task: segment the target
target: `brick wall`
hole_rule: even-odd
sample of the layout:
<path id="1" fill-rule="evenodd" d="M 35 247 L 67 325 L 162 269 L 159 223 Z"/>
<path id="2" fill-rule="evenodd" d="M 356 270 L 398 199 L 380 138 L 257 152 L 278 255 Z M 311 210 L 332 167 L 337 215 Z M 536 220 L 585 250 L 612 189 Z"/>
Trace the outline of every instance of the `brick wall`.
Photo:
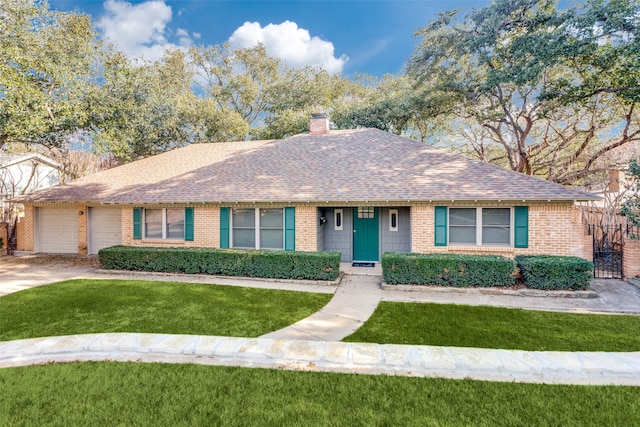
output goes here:
<path id="1" fill-rule="evenodd" d="M 528 248 L 477 246 L 434 246 L 434 205 L 415 205 L 411 207 L 412 242 L 411 247 L 411 252 L 425 253 L 444 252 L 470 254 L 493 254 L 511 257 L 521 254 L 526 255 L 544 254 L 567 255 L 576 255 L 591 260 L 592 256 L 589 252 L 591 246 L 590 237 L 584 235 L 584 227 L 572 213 L 574 209 L 572 203 L 562 204 L 555 204 L 547 203 L 536 205 L 529 205 L 529 235 Z M 512 207 L 506 204 L 485 204 L 463 203 L 449 205 L 457 207 Z"/>
<path id="2" fill-rule="evenodd" d="M 434 245 L 434 207 L 430 205 L 415 205 L 411 207 L 410 217 L 411 225 L 411 251 L 417 253 L 424 253 L 435 252 L 436 248 Z"/>
<path id="3" fill-rule="evenodd" d="M 316 234 L 317 230 L 316 224 L 317 220 L 317 209 L 315 205 L 297 205 L 295 208 L 295 248 L 299 251 L 316 251 L 318 239 Z"/>
<path id="4" fill-rule="evenodd" d="M 411 251 L 420 253 L 441 252 L 480 254 L 485 253 L 513 256 L 520 254 L 552 254 L 580 256 L 591 260 L 591 237 L 585 235 L 580 216 L 574 211 L 572 203 L 562 204 L 545 203 L 536 205 L 529 205 L 529 248 L 519 249 L 508 247 L 448 246 L 434 246 L 434 206 L 427 204 L 415 205 L 411 207 L 410 217 L 411 229 Z M 133 240 L 133 207 L 123 207 L 121 211 L 122 229 L 122 244 L 133 246 L 170 246 L 219 248 L 220 213 L 219 207 L 194 207 L 195 234 L 193 242 L 170 240 Z M 296 205 L 296 250 L 307 251 L 318 251 L 317 205 Z M 18 250 L 27 251 L 34 251 L 34 206 L 25 206 L 25 215 L 19 226 Z M 77 208 L 83 211 L 84 215 L 78 215 L 78 246 L 79 254 L 86 254 L 88 245 L 87 216 L 87 206 L 82 205 Z M 476 204 L 454 204 L 451 206 L 472 207 Z M 481 205 L 477 206 L 509 206 L 505 204 Z M 624 271 L 632 271 L 633 265 Z M 168 207 L 178 207 L 174 205 Z"/>
<path id="5" fill-rule="evenodd" d="M 133 246 L 133 208 L 129 207 L 123 207 L 121 210 L 121 227 L 122 245 L 129 246 Z"/>
<path id="6" fill-rule="evenodd" d="M 35 208 L 31 205 L 25 205 L 24 210 L 25 216 L 19 221 L 17 232 L 17 251 L 34 251 L 35 249 L 34 245 L 35 231 L 35 221 L 34 217 L 35 213 Z"/>
<path id="7" fill-rule="evenodd" d="M 79 205 L 78 208 L 78 254 L 83 256 L 88 254 L 88 211 L 86 205 Z"/>
<path id="8" fill-rule="evenodd" d="M 625 278 L 630 277 L 634 277 L 640 274 L 640 239 L 634 239 L 624 238 L 623 247 L 623 272 Z"/>
<path id="9" fill-rule="evenodd" d="M 149 239 L 133 240 L 133 207 L 124 207 L 122 210 L 122 244 L 128 246 L 145 246 L 150 247 L 154 246 L 181 247 L 198 247 L 219 248 L 220 244 L 220 211 L 219 207 L 194 207 L 194 241 L 169 240 L 157 239 Z M 171 205 L 172 209 L 180 206 Z"/>
<path id="10" fill-rule="evenodd" d="M 8 241 L 8 225 L 5 223 L 0 223 L 0 239 L 2 239 L 2 244 L 0 250 L 0 255 L 4 255 L 7 253 Z"/>
<path id="11" fill-rule="evenodd" d="M 571 218 L 573 229 L 573 235 L 570 255 L 584 258 L 590 261 L 593 260 L 593 236 L 589 235 L 587 228 L 584 222 L 583 212 L 581 210 L 574 207 L 571 213 Z"/>

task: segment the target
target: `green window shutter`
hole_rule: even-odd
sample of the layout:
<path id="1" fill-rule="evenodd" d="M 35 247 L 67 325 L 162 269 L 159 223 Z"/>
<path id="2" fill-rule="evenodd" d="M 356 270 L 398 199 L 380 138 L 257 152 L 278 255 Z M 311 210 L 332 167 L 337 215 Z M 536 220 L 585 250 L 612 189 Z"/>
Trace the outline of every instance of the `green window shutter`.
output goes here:
<path id="1" fill-rule="evenodd" d="M 184 216 L 186 217 L 184 222 L 185 226 L 185 231 L 184 235 L 185 237 L 185 241 L 194 241 L 194 207 L 186 207 Z"/>
<path id="2" fill-rule="evenodd" d="M 447 246 L 447 206 L 436 206 L 435 209 L 435 246 Z"/>
<path id="3" fill-rule="evenodd" d="M 514 246 L 517 248 L 528 248 L 528 206 L 516 206 L 514 214 Z"/>
<path id="4" fill-rule="evenodd" d="M 133 208 L 133 239 L 138 240 L 142 239 L 142 208 Z"/>
<path id="5" fill-rule="evenodd" d="M 285 238 L 284 249 L 287 251 L 295 251 L 295 207 L 284 207 L 284 218 Z"/>
<path id="6" fill-rule="evenodd" d="M 229 232 L 230 216 L 230 208 L 226 207 L 220 207 L 220 248 L 229 248 L 230 246 Z"/>

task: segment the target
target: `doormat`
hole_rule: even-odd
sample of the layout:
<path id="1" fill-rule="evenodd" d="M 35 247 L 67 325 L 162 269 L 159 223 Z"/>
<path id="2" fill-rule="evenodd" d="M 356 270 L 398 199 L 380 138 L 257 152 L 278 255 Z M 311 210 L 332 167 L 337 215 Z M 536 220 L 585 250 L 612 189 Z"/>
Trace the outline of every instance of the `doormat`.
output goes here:
<path id="1" fill-rule="evenodd" d="M 354 267 L 375 267 L 375 263 L 373 262 L 353 262 L 352 265 Z"/>

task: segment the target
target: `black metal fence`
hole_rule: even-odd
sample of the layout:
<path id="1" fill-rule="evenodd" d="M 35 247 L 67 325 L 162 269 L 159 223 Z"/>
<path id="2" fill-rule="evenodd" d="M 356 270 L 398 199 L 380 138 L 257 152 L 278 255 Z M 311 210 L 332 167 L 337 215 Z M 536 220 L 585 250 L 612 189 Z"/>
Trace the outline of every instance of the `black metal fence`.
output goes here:
<path id="1" fill-rule="evenodd" d="M 592 224 L 587 226 L 589 233 L 593 238 L 593 251 L 594 273 L 594 278 L 611 278 L 618 279 L 623 278 L 623 242 L 624 236 L 629 234 L 629 228 L 620 224 L 615 224 L 611 225 L 605 224 Z"/>

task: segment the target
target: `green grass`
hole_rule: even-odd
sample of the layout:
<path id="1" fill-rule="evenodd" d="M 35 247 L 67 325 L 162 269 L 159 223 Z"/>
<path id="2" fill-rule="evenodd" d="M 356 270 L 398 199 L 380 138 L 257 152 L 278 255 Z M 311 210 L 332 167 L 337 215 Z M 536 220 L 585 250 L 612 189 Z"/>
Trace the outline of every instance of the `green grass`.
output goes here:
<path id="1" fill-rule="evenodd" d="M 25 290 L 0 298 L 0 341 L 37 337 L 87 333 L 128 332 L 234 336 L 255 337 L 282 328 L 308 316 L 322 308 L 329 300 L 331 295 L 323 294 L 214 285 L 166 282 L 82 279 L 71 280 Z"/>
<path id="2" fill-rule="evenodd" d="M 89 362 L 0 369 L 0 426 L 111 426 L 115 425 L 162 426 L 220 425 L 227 426 L 424 426 L 569 425 L 624 426 L 640 425 L 640 387 L 542 385 L 419 378 L 321 373 L 191 365 L 96 363 Z"/>
<path id="3" fill-rule="evenodd" d="M 413 303 L 381 302 L 372 316 L 361 328 L 343 340 L 350 342 L 362 342 L 425 345 L 471 347 L 539 351 L 640 351 L 640 316 L 588 314 L 579 314 L 500 308 L 496 307 L 443 304 Z"/>

